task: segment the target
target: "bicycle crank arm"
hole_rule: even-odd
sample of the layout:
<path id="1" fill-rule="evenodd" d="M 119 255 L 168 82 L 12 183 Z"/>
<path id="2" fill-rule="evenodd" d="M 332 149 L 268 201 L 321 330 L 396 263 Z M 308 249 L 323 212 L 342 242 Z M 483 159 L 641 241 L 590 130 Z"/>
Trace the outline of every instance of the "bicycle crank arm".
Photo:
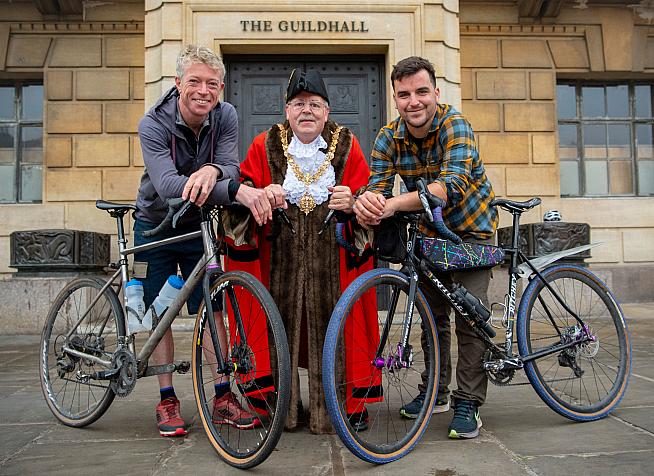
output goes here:
<path id="1" fill-rule="evenodd" d="M 181 361 L 177 363 L 166 364 L 153 366 L 148 366 L 143 374 L 138 377 L 147 377 L 157 375 L 170 373 L 177 372 L 181 374 L 187 373 L 190 369 L 190 362 L 186 361 Z"/>
<path id="2" fill-rule="evenodd" d="M 108 368 L 112 368 L 112 362 L 100 359 L 99 357 L 94 356 L 78 351 L 67 346 L 64 346 L 62 350 L 66 353 L 82 359 L 88 360 L 101 365 Z"/>
<path id="3" fill-rule="evenodd" d="M 92 379 L 97 380 L 106 380 L 110 379 L 114 376 L 120 372 L 120 368 L 115 368 L 109 370 L 96 372 L 92 373 L 89 377 Z"/>

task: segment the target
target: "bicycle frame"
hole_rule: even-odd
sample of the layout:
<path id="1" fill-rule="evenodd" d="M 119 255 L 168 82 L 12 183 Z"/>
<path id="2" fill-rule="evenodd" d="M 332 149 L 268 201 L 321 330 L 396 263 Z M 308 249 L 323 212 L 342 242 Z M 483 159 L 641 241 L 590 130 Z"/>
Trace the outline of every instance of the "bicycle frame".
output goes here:
<path id="1" fill-rule="evenodd" d="M 516 368 L 522 368 L 525 362 L 541 358 L 593 340 L 587 326 L 577 314 L 573 312 L 560 295 L 543 277 L 539 270 L 519 249 L 520 236 L 519 223 L 521 212 L 513 211 L 513 233 L 510 247 L 503 247 L 504 251 L 510 255 L 509 276 L 509 286 L 503 319 L 506 324 L 505 338 L 503 349 L 493 342 L 489 336 L 475 325 L 475 321 L 457 301 L 452 293 L 428 267 L 421 257 L 417 256 L 415 250 L 419 234 L 417 222 L 418 214 L 410 214 L 408 239 L 406 246 L 406 257 L 403 263 L 403 273 L 408 276 L 410 284 L 409 292 L 403 325 L 404 331 L 399 345 L 400 365 L 409 366 L 410 348 L 408 341 L 413 318 L 415 295 L 420 274 L 424 276 L 438 290 L 448 303 L 462 318 L 468 322 L 488 348 L 497 350 L 508 364 Z M 513 351 L 513 336 L 515 328 L 515 319 L 517 296 L 517 281 L 523 273 L 517 266 L 526 264 L 534 275 L 529 279 L 540 279 L 562 307 L 577 321 L 583 331 L 583 337 L 568 342 L 555 345 L 527 355 L 516 355 Z M 389 318 L 382 333 L 376 359 L 381 365 L 381 353 L 386 341 L 397 302 L 397 296 L 392 296 L 389 308 Z M 549 318 L 558 334 L 562 336 L 560 328 L 544 306 Z M 581 250 L 570 250 L 569 254 L 573 254 Z"/>
<path id="2" fill-rule="evenodd" d="M 207 211 L 201 208 L 201 230 L 133 247 L 127 247 L 123 222 L 123 215 L 119 213 L 113 215 L 117 221 L 119 258 L 115 264 L 118 268 L 101 289 L 98 294 L 68 333 L 67 338 L 71 337 L 105 290 L 112 285 L 120 286 L 129 280 L 128 256 L 135 253 L 152 249 L 201 237 L 203 244 L 203 255 L 171 304 L 160 319 L 136 357 L 138 364 L 138 378 L 175 371 L 175 364 L 170 364 L 148 369 L 147 364 L 148 360 L 198 283 L 202 281 L 205 300 L 205 312 L 213 316 L 213 306 L 210 297 L 210 281 L 213 276 L 224 274 L 218 256 L 214 233 L 211 226 L 211 219 Z M 207 319 L 212 340 L 216 354 L 218 372 L 229 372 L 230 368 L 226 365 L 220 344 L 214 319 Z M 90 360 L 108 368 L 112 367 L 113 363 L 66 346 L 63 350 L 72 355 Z M 128 340 L 121 343 L 128 345 L 130 351 L 135 354 L 135 345 L 133 336 L 125 336 Z M 237 315 L 240 327 L 242 325 Z M 105 329 L 103 324 L 101 331 Z M 125 304 L 123 299 L 123 309 Z"/>

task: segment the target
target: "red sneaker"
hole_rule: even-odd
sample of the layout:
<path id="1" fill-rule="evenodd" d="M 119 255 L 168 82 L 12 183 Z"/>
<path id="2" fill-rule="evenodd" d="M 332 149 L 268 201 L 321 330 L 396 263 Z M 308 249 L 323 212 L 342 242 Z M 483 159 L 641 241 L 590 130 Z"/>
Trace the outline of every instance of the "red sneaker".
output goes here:
<path id="1" fill-rule="evenodd" d="M 156 408 L 156 415 L 158 427 L 161 436 L 168 437 L 179 436 L 183 436 L 187 434 L 187 430 L 185 428 L 185 424 L 180 414 L 180 401 L 175 397 L 170 397 L 161 401 Z"/>
<path id="2" fill-rule="evenodd" d="M 232 391 L 228 392 L 219 399 L 214 399 L 214 404 L 212 418 L 213 424 L 228 424 L 239 429 L 250 429 L 260 425 L 261 423 L 260 419 L 243 408 Z"/>

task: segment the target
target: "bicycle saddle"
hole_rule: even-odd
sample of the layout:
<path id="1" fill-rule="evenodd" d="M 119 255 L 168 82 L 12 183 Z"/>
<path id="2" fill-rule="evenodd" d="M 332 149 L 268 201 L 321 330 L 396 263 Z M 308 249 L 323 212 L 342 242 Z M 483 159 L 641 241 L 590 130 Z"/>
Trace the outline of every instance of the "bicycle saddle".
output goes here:
<path id="1" fill-rule="evenodd" d="M 490 206 L 499 206 L 509 211 L 514 212 L 521 212 L 533 208 L 541 203 L 541 198 L 536 197 L 526 201 L 521 202 L 519 201 L 514 201 L 506 199 L 496 198 L 491 201 Z"/>
<path id="2" fill-rule="evenodd" d="M 135 210 L 138 208 L 133 204 L 123 204 L 117 203 L 101 200 L 96 200 L 96 207 L 101 210 L 117 212 L 124 214 L 131 210 Z"/>

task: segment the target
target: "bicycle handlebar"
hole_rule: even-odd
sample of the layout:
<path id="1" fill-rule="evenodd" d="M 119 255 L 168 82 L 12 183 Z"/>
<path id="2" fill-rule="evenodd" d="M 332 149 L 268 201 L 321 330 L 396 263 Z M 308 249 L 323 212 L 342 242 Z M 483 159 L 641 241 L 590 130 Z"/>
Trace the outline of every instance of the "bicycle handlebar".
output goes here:
<path id="1" fill-rule="evenodd" d="M 152 237 L 165 230 L 176 227 L 179 220 L 194 204 L 190 201 L 179 198 L 172 198 L 167 200 L 168 210 L 167 215 L 158 226 L 151 230 L 142 232 L 144 237 Z M 277 208 L 273 210 L 273 218 L 278 217 L 287 225 L 292 233 L 296 233 L 288 216 L 283 208 Z M 225 207 L 236 208 L 243 208 L 249 212 L 249 209 L 244 205 L 238 202 L 235 202 Z"/>
<path id="2" fill-rule="evenodd" d="M 170 228 L 175 228 L 179 219 L 186 213 L 193 203 L 187 200 L 183 200 L 182 198 L 172 198 L 167 200 L 168 210 L 167 214 L 163 221 L 156 227 L 154 229 L 142 232 L 144 237 L 151 237 L 156 235 L 161 232 Z"/>
<path id="3" fill-rule="evenodd" d="M 437 196 L 432 194 L 427 188 L 426 184 L 422 178 L 418 178 L 416 184 L 418 195 L 426 213 L 436 229 L 440 236 L 457 244 L 462 243 L 462 239 L 457 235 L 447 228 L 443 221 L 442 210 L 446 204 L 444 200 Z"/>

